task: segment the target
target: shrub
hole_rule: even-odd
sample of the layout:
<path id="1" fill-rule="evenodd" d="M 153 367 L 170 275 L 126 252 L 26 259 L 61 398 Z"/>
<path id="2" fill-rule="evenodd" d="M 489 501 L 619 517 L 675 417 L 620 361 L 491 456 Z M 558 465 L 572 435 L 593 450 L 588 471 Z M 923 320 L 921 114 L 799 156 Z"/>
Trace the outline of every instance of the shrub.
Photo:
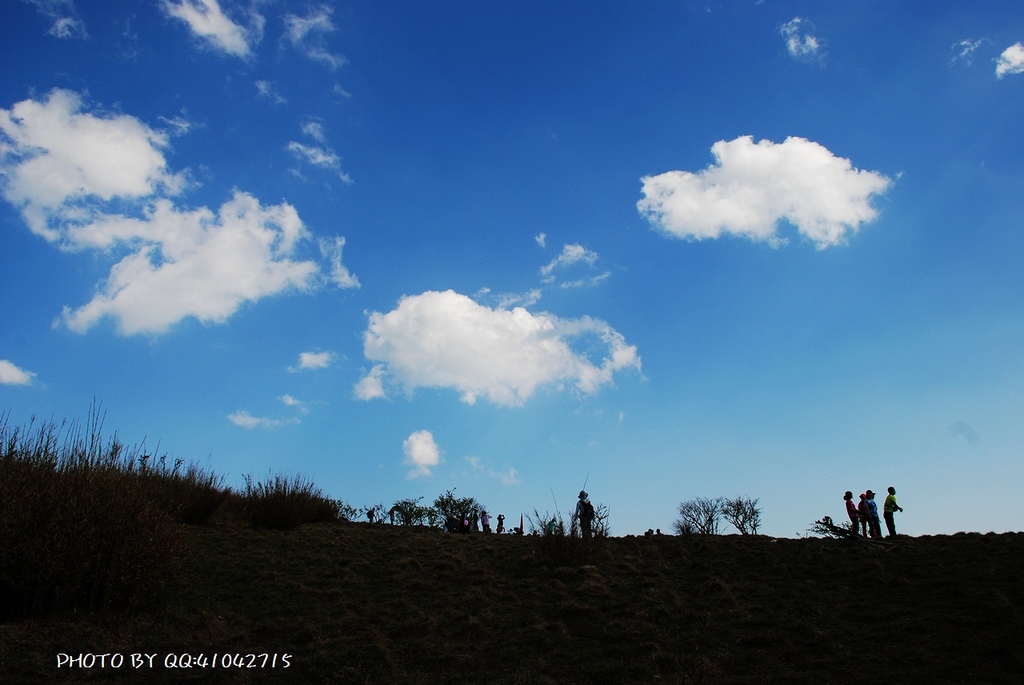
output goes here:
<path id="1" fill-rule="evenodd" d="M 435 498 L 433 505 L 435 519 L 431 520 L 431 525 L 441 525 L 450 519 L 461 522 L 464 518 L 469 518 L 474 512 L 478 513 L 484 510 L 484 506 L 472 497 L 459 498 L 454 495 L 454 488 Z"/>
<path id="2" fill-rule="evenodd" d="M 337 520 L 339 512 L 337 503 L 323 495 L 322 491 L 301 475 L 290 477 L 283 474 L 271 474 L 265 482 L 255 482 L 250 474 L 245 476 L 246 490 L 244 496 L 248 520 L 254 527 L 288 530 L 305 523 L 328 522 Z"/>
<path id="3" fill-rule="evenodd" d="M 409 498 L 397 501 L 394 504 L 396 522 L 400 525 L 408 526 L 415 525 L 434 525 L 438 517 L 436 510 L 419 504 L 423 497 L 413 499 Z"/>

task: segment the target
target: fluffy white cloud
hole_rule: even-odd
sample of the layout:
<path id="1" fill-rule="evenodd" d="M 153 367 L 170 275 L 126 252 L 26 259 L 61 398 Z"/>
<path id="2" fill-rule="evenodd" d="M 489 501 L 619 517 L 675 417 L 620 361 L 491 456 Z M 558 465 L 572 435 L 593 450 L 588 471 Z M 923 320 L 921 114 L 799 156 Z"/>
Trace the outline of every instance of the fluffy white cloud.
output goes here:
<path id="1" fill-rule="evenodd" d="M 719 141 L 711 147 L 716 163 L 697 173 L 674 171 L 641 178 L 643 198 L 637 203 L 638 210 L 657 228 L 672 236 L 690 239 L 718 238 L 723 234 L 733 234 L 777 245 L 785 241 L 777 235 L 778 222 L 785 218 L 820 249 L 841 244 L 864 223 L 876 219 L 877 213 L 870 203 L 871 197 L 885 191 L 892 182 L 882 174 L 853 168 L 850 160 L 836 156 L 823 146 L 799 137 L 791 137 L 779 144 L 764 140 L 755 144 L 751 135 L 728 141 Z"/>
<path id="2" fill-rule="evenodd" d="M 998 59 L 995 73 L 999 79 L 1008 74 L 1015 74 L 1024 73 L 1024 44 L 1018 42 L 1005 49 Z"/>
<path id="3" fill-rule="evenodd" d="M 22 369 L 18 367 L 8 360 L 4 359 L 0 361 L 0 385 L 31 385 L 36 374 Z"/>
<path id="4" fill-rule="evenodd" d="M 795 58 L 802 60 L 813 60 L 820 59 L 821 41 L 809 32 L 815 30 L 810 21 L 800 17 L 795 18 L 780 26 L 779 30 L 785 41 L 788 53 Z"/>
<path id="5" fill-rule="evenodd" d="M 344 56 L 329 52 L 326 46 L 326 35 L 336 30 L 331 17 L 332 9 L 322 6 L 311 11 L 306 17 L 289 14 L 284 17 L 287 38 L 290 43 L 312 60 L 323 62 L 332 70 L 342 66 L 348 62 Z"/>
<path id="6" fill-rule="evenodd" d="M 378 364 L 373 366 L 369 372 L 354 385 L 354 393 L 357 398 L 363 400 L 379 399 L 387 397 L 384 387 L 385 364 Z"/>
<path id="7" fill-rule="evenodd" d="M 60 239 L 60 233 L 51 224 L 88 221 L 97 201 L 130 200 L 150 196 L 158 192 L 171 195 L 179 193 L 186 184 L 186 174 L 170 174 L 162 150 L 168 143 L 168 137 L 128 115 L 99 116 L 81 112 L 83 104 L 77 93 L 56 88 L 43 101 L 27 100 L 15 104 L 10 110 L 0 108 L 0 172 L 4 198 L 19 208 L 33 232 L 52 240 Z"/>
<path id="8" fill-rule="evenodd" d="M 408 478 L 413 478 L 432 475 L 432 469 L 441 464 L 441 451 L 435 441 L 431 432 L 427 430 L 420 430 L 412 433 L 408 438 L 403 441 L 403 448 L 405 456 L 404 463 L 413 467 L 408 473 Z"/>
<path id="9" fill-rule="evenodd" d="M 336 354 L 329 351 L 311 352 L 303 352 L 299 354 L 299 361 L 297 367 L 289 367 L 288 371 L 315 370 L 328 368 L 332 364 L 336 358 Z"/>
<path id="10" fill-rule="evenodd" d="M 318 262 L 300 258 L 299 253 L 312 239 L 293 206 L 286 203 L 264 207 L 255 197 L 238 190 L 215 212 L 205 207 L 186 210 L 171 200 L 187 186 L 187 173 L 170 173 L 163 152 L 168 136 L 127 115 L 101 115 L 85 112 L 78 94 L 56 89 L 43 101 L 27 100 L 0 111 L 0 190 L 6 200 L 18 207 L 32 231 L 67 250 L 94 250 L 107 255 L 118 251 L 122 255 L 89 303 L 77 309 L 65 308 L 60 322 L 82 333 L 106 316 L 114 318 L 122 334 L 161 333 L 189 315 L 205 323 L 223 322 L 247 302 L 290 290 L 310 290 L 328 279 L 341 287 L 357 287 L 359 281 L 341 264 L 342 237 L 320 243 L 330 272 L 325 277 Z"/>
<path id="11" fill-rule="evenodd" d="M 521 307 L 510 310 L 489 308 L 451 290 L 443 292 L 429 291 L 419 295 L 403 297 L 396 308 L 386 314 L 372 312 L 364 339 L 365 358 L 377 363 L 356 387 L 356 395 L 363 399 L 386 396 L 385 380 L 411 394 L 418 387 L 456 388 L 464 402 L 473 404 L 480 395 L 499 406 L 522 405 L 541 385 L 560 387 L 569 382 L 580 392 L 589 394 L 612 382 L 615 371 L 642 368 L 636 347 L 627 344 L 624 337 L 601 320 L 590 318 L 562 319 L 547 313 L 532 314 Z M 585 341 L 589 350 L 600 349 L 604 357 L 595 362 L 571 347 L 570 341 Z"/>
<path id="12" fill-rule="evenodd" d="M 293 260 L 297 242 L 307 235 L 295 209 L 286 203 L 265 208 L 253 196 L 237 191 L 232 199 L 223 205 L 215 217 L 207 208 L 181 213 L 164 199 L 145 209 L 145 218 L 109 217 L 74 230 L 77 244 L 107 245 L 141 239 L 148 242 L 114 266 L 104 284 L 89 303 L 77 309 L 65 308 L 61 319 L 72 331 L 85 332 L 105 316 L 116 318 L 120 334 L 164 333 L 174 324 L 190 315 L 204 323 L 222 323 L 246 303 L 291 289 L 308 290 L 314 286 L 319 267 L 314 261 Z"/>
<path id="13" fill-rule="evenodd" d="M 177 2 L 170 0 L 163 0 L 162 7 L 168 15 L 186 22 L 193 33 L 215 48 L 228 54 L 243 58 L 249 57 L 252 53 L 251 44 L 257 44 L 262 37 L 264 18 L 254 11 L 251 16 L 251 26 L 247 28 L 232 21 L 222 10 L 217 0 L 181 0 Z"/>

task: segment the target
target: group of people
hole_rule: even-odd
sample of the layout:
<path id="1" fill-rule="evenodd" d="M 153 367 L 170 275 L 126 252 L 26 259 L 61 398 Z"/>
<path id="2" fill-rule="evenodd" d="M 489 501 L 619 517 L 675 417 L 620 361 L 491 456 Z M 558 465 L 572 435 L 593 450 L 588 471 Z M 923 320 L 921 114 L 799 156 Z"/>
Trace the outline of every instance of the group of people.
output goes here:
<path id="1" fill-rule="evenodd" d="M 881 524 L 874 492 L 869 489 L 860 495 L 860 501 L 858 505 L 853 502 L 853 495 L 852 491 L 846 491 L 844 495 L 847 512 L 851 522 L 852 529 L 855 534 L 859 533 L 865 538 L 876 539 L 882 537 L 881 530 Z M 897 504 L 895 488 L 890 486 L 883 505 L 883 514 L 889 538 L 897 536 L 894 516 L 896 512 L 903 512 L 903 508 Z"/>

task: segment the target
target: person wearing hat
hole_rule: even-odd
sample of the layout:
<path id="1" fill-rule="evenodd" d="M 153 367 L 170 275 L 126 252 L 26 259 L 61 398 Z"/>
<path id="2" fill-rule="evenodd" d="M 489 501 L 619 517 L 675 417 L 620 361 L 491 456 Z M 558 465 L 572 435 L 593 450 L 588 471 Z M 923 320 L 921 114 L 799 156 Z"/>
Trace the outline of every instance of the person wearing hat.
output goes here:
<path id="1" fill-rule="evenodd" d="M 594 516 L 594 510 L 593 506 L 589 501 L 587 492 L 581 490 L 579 496 L 575 513 L 576 517 L 580 524 L 583 539 L 589 539 L 591 536 L 591 529 Z"/>
<path id="2" fill-rule="evenodd" d="M 894 514 L 896 511 L 903 512 L 903 508 L 898 505 L 895 496 L 896 492 L 894 487 L 890 486 L 887 491 L 889 493 L 884 502 L 883 509 L 883 513 L 889 537 L 893 537 L 897 536 L 894 519 Z"/>
<path id="3" fill-rule="evenodd" d="M 874 500 L 875 493 L 868 489 L 865 494 L 867 499 L 867 503 L 869 516 L 869 521 L 870 537 L 874 539 L 881 537 L 881 523 L 879 518 L 877 504 Z"/>
<path id="4" fill-rule="evenodd" d="M 868 535 L 868 530 L 870 518 L 870 514 L 867 501 L 867 497 L 865 493 L 861 493 L 859 497 L 860 501 L 857 508 L 858 510 L 858 518 L 859 518 L 862 530 L 862 536 L 867 539 Z"/>

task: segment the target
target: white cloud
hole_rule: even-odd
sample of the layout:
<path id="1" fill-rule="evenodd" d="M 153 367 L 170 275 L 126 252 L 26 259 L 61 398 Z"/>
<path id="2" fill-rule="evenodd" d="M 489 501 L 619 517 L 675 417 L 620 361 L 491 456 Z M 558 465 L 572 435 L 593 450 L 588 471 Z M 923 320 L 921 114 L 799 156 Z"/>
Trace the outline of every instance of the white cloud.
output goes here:
<path id="1" fill-rule="evenodd" d="M 995 73 L 999 79 L 1008 74 L 1015 74 L 1024 73 L 1024 44 L 1018 42 L 1005 49 L 998 59 Z"/>
<path id="2" fill-rule="evenodd" d="M 497 477 L 504 486 L 521 484 L 521 480 L 518 476 L 518 471 L 514 468 L 510 468 L 505 472 L 497 472 L 491 471 L 490 474 L 493 477 Z"/>
<path id="3" fill-rule="evenodd" d="M 804 18 L 797 17 L 780 26 L 779 30 L 785 41 L 787 50 L 792 57 L 806 61 L 820 60 L 821 41 L 809 32 L 814 30 L 813 24 Z"/>
<path id="4" fill-rule="evenodd" d="M 820 249 L 841 244 L 864 223 L 874 220 L 878 214 L 869 203 L 872 197 L 885 191 L 892 181 L 880 173 L 854 169 L 848 159 L 837 157 L 823 146 L 799 137 L 791 137 L 779 144 L 764 140 L 755 144 L 751 135 L 728 141 L 719 141 L 711 147 L 716 163 L 699 172 L 673 171 L 641 178 L 643 198 L 637 203 L 638 210 L 658 229 L 672 236 L 690 239 L 718 238 L 723 234 L 733 234 L 777 245 L 785 241 L 777 235 L 778 222 L 785 218 Z"/>
<path id="5" fill-rule="evenodd" d="M 285 36 L 292 45 L 312 60 L 322 62 L 333 70 L 345 65 L 347 61 L 344 56 L 330 52 L 326 47 L 326 35 L 335 31 L 335 27 L 331 19 L 332 10 L 328 7 L 320 6 L 305 17 L 289 14 L 284 17 L 286 32 Z"/>
<path id="6" fill-rule="evenodd" d="M 286 425 L 293 425 L 301 423 L 298 419 L 281 420 L 265 417 L 255 417 L 245 410 L 238 410 L 227 417 L 234 425 L 251 430 L 257 428 L 274 428 Z"/>
<path id="7" fill-rule="evenodd" d="M 535 242 L 542 248 L 546 248 L 546 235 L 543 231 L 534 237 Z"/>
<path id="8" fill-rule="evenodd" d="M 25 0 L 35 6 L 40 13 L 53 23 L 47 33 L 55 37 L 63 39 L 68 38 L 87 38 L 88 36 L 85 25 L 79 18 L 73 0 Z"/>
<path id="9" fill-rule="evenodd" d="M 277 104 L 283 104 L 287 102 L 285 98 L 279 94 L 275 86 L 272 82 L 264 80 L 259 80 L 255 82 L 259 95 L 273 100 Z"/>
<path id="10" fill-rule="evenodd" d="M 539 270 L 544 283 L 554 283 L 556 279 L 554 273 L 556 269 L 566 269 L 578 264 L 584 265 L 592 270 L 598 258 L 598 254 L 578 244 L 568 244 L 563 246 L 562 252 L 550 262 Z M 605 272 L 599 275 L 584 277 L 560 283 L 559 287 L 566 289 L 597 286 L 611 276 L 610 272 Z"/>
<path id="11" fill-rule="evenodd" d="M 295 209 L 287 203 L 268 206 L 239 189 L 215 212 L 207 208 L 182 208 L 171 199 L 188 186 L 188 172 L 171 173 L 163 154 L 168 137 L 130 116 L 87 113 L 78 94 L 56 89 L 42 101 L 26 100 L 0 112 L 0 190 L 5 199 L 18 208 L 32 231 L 65 250 L 94 250 L 106 256 L 120 252 L 120 257 L 89 303 L 77 309 L 65 308 L 60 321 L 76 332 L 84 332 L 106 316 L 116 319 L 121 334 L 161 333 L 189 315 L 205 323 L 223 322 L 246 303 L 291 290 L 309 291 L 329 280 L 342 287 L 357 287 L 358 281 L 341 264 L 342 237 L 323 243 L 330 273 L 325 276 L 317 262 L 300 258 L 299 253 L 312 239 Z"/>
<path id="12" fill-rule="evenodd" d="M 332 172 L 338 176 L 341 181 L 347 184 L 352 184 L 352 179 L 341 167 L 341 160 L 335 151 L 328 146 L 319 146 L 307 145 L 294 141 L 290 141 L 286 149 L 296 158 L 318 168 Z"/>
<path id="13" fill-rule="evenodd" d="M 251 47 L 259 42 L 262 37 L 264 18 L 253 10 L 249 27 L 244 27 L 231 20 L 222 10 L 217 0 L 181 0 L 177 2 L 170 0 L 163 0 L 162 7 L 169 16 L 186 22 L 193 33 L 215 48 L 231 55 L 243 58 L 251 57 L 252 51 Z"/>
<path id="14" fill-rule="evenodd" d="M 302 132 L 320 143 L 326 143 L 326 133 L 323 125 L 321 122 L 314 120 L 309 120 L 302 125 Z"/>
<path id="15" fill-rule="evenodd" d="M 385 364 L 378 364 L 373 366 L 369 372 L 354 386 L 354 393 L 358 399 L 365 400 L 384 398 L 387 396 L 383 386 L 383 380 L 385 372 Z"/>
<path id="16" fill-rule="evenodd" d="M 540 269 L 540 273 L 546 283 L 552 279 L 552 273 L 557 268 L 564 268 L 579 263 L 583 263 L 592 267 L 598 258 L 597 253 L 587 249 L 578 244 L 568 244 L 563 246 L 563 250 L 559 255 L 546 265 Z"/>
<path id="17" fill-rule="evenodd" d="M 364 339 L 365 358 L 378 363 L 356 387 L 356 395 L 363 399 L 386 396 L 384 380 L 410 394 L 418 387 L 452 388 L 460 392 L 462 401 L 473 404 L 480 395 L 499 406 L 522 405 L 541 385 L 560 389 L 568 382 L 579 392 L 589 394 L 612 382 L 615 372 L 627 369 L 641 370 L 641 363 L 635 347 L 628 345 L 622 335 L 600 320 L 589 317 L 562 319 L 547 313 L 532 314 L 521 307 L 510 310 L 489 308 L 451 290 L 443 292 L 429 291 L 417 296 L 403 297 L 394 310 L 385 314 L 372 312 Z M 584 341 L 589 351 L 599 350 L 603 358 L 593 361 L 570 346 L 571 341 Z"/>
<path id="18" fill-rule="evenodd" d="M 318 370 L 327 368 L 331 366 L 335 360 L 337 356 L 334 352 L 326 351 L 315 352 L 311 351 L 309 352 L 303 352 L 299 354 L 299 360 L 297 366 L 288 368 L 289 372 L 294 372 L 304 370 Z"/>
<path id="19" fill-rule="evenodd" d="M 162 333 L 189 315 L 204 323 L 221 323 L 235 313 L 243 304 L 289 290 L 311 290 L 320 267 L 314 262 L 295 260 L 296 244 L 308 236 L 295 209 L 286 203 L 265 208 L 252 196 L 237 190 L 232 199 L 223 205 L 216 216 L 206 208 L 185 212 L 177 210 L 166 200 L 158 200 L 144 210 L 144 218 L 108 217 L 73 231 L 78 243 L 99 246 L 143 240 L 145 244 L 116 264 L 92 301 L 74 311 L 66 307 L 60 320 L 73 331 L 85 332 L 107 315 L 116 319 L 120 334 Z"/>
<path id="20" fill-rule="evenodd" d="M 0 362 L 0 385 L 31 385 L 36 374 L 18 367 L 8 360 L 2 359 Z"/>
<path id="21" fill-rule="evenodd" d="M 969 65 L 973 62 L 973 57 L 975 52 L 985 41 L 980 39 L 978 40 L 964 39 L 953 44 L 951 48 L 954 54 L 951 63 L 961 60 L 965 62 Z"/>
<path id="22" fill-rule="evenodd" d="M 498 304 L 498 308 L 505 309 L 512 307 L 526 307 L 531 306 L 540 300 L 542 296 L 542 292 L 540 288 L 521 293 L 504 293 L 497 296 Z"/>
<path id="23" fill-rule="evenodd" d="M 435 441 L 431 432 L 427 430 L 420 430 L 412 433 L 408 438 L 403 441 L 403 448 L 405 456 L 404 463 L 413 467 L 408 473 L 409 478 L 432 475 L 432 469 L 441 464 L 441 451 Z"/>
<path id="24" fill-rule="evenodd" d="M 70 91 L 55 88 L 44 101 L 26 100 L 15 104 L 10 110 L 0 108 L 0 131 L 7 140 L 0 139 L 0 179 L 3 183 L 3 197 L 20 209 L 32 231 L 54 241 L 61 235 L 50 222 L 87 221 L 97 201 L 130 200 L 151 196 L 159 191 L 169 195 L 179 194 L 186 184 L 186 174 L 169 174 L 162 150 L 168 143 L 167 136 L 126 115 L 97 116 L 81 112 L 83 105 L 80 96 Z"/>
<path id="25" fill-rule="evenodd" d="M 322 255 L 329 265 L 330 269 L 329 278 L 337 287 L 345 289 L 352 288 L 359 288 L 360 284 L 356 275 L 351 273 L 342 262 L 342 252 L 346 242 L 344 237 L 336 236 L 333 240 L 321 239 L 319 244 Z"/>
<path id="26" fill-rule="evenodd" d="M 309 411 L 308 403 L 297 399 L 289 394 L 286 394 L 278 398 L 281 402 L 287 406 L 295 409 L 303 414 L 308 414 L 310 410 Z"/>

